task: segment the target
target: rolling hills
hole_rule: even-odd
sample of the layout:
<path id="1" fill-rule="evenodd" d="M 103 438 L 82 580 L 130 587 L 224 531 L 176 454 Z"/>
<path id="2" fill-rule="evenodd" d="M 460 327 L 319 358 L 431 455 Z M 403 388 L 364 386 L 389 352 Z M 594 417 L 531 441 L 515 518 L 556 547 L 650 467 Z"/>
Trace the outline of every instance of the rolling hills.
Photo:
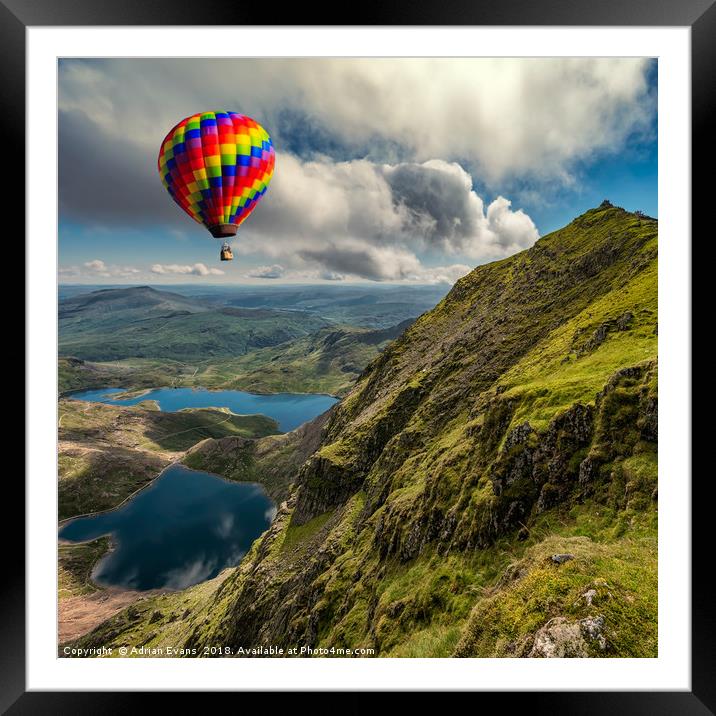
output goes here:
<path id="1" fill-rule="evenodd" d="M 406 320 L 413 319 L 425 311 L 431 309 L 447 292 L 448 284 L 425 285 L 351 284 L 337 282 L 333 285 L 291 285 L 212 287 L 193 288 L 187 295 L 198 300 L 216 304 L 249 308 L 266 308 L 303 311 L 317 315 L 336 324 L 378 329 L 391 327 Z"/>
<path id="2" fill-rule="evenodd" d="M 347 327 L 326 328 L 308 336 L 275 346 L 255 350 L 235 359 L 212 361 L 208 366 L 201 366 L 192 379 L 196 385 L 220 386 L 258 392 L 304 392 L 327 393 L 341 396 L 348 392 L 361 372 L 385 347 L 411 324 L 413 320 L 407 320 L 397 325 L 383 329 L 374 329 Z"/>
<path id="3" fill-rule="evenodd" d="M 176 294 L 145 287 L 133 287 L 124 289 L 108 289 L 74 297 L 60 303 L 59 320 L 59 350 L 61 355 L 91 361 L 112 361 L 130 358 L 164 359 L 169 355 L 173 361 L 203 361 L 211 358 L 241 355 L 253 349 L 280 344 L 292 339 L 308 335 L 329 325 L 325 319 L 304 312 L 267 309 L 245 309 L 229 307 L 213 307 Z"/>
<path id="4" fill-rule="evenodd" d="M 310 645 L 327 649 L 369 647 L 379 656 L 581 657 L 651 657 L 657 654 L 657 498 L 658 384 L 657 221 L 604 203 L 515 256 L 476 268 L 373 360 L 345 399 L 332 412 L 313 453 L 295 472 L 293 485 L 272 526 L 228 578 L 175 594 L 158 596 L 120 613 L 77 642 L 81 646 L 158 643 L 168 636 L 192 649 L 215 643 L 233 647 Z M 201 448 L 206 460 L 218 452 L 210 440 Z M 239 463 L 218 450 L 234 472 Z M 285 447 L 289 452 L 299 450 L 300 441 Z"/>
<path id="5" fill-rule="evenodd" d="M 336 324 L 321 314 L 331 306 L 330 298 L 318 290 L 312 304 L 309 289 L 251 293 L 240 300 L 276 304 L 280 307 L 225 305 L 212 296 L 187 296 L 146 287 L 99 290 L 72 296 L 60 302 L 59 391 L 62 395 L 74 390 L 111 386 L 136 388 L 170 386 L 246 389 L 255 392 L 320 392 L 344 395 L 368 363 L 418 315 L 419 304 L 399 303 L 399 316 L 413 315 L 398 324 L 379 328 Z M 375 304 L 387 289 L 380 292 L 354 295 L 351 291 L 337 303 L 356 303 L 369 307 Z M 311 310 L 288 309 L 291 299 Z M 419 292 L 424 303 L 434 292 Z"/>

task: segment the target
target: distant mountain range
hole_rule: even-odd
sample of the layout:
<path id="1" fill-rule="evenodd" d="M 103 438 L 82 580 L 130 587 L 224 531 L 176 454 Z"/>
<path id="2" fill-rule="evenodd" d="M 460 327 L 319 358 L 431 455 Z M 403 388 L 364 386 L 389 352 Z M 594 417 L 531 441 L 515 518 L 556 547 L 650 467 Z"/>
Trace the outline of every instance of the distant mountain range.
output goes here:
<path id="1" fill-rule="evenodd" d="M 414 318 L 433 307 L 449 290 L 449 285 L 398 285 L 370 284 L 293 285 L 268 282 L 262 286 L 234 285 L 177 285 L 155 290 L 160 294 L 171 294 L 172 298 L 167 301 L 177 305 L 178 310 L 192 310 L 191 305 L 203 311 L 206 307 L 229 306 L 245 308 L 266 308 L 305 311 L 339 324 L 375 328 L 388 328 L 408 319 Z M 133 290 L 140 288 L 146 291 L 148 287 L 116 287 L 111 289 L 90 286 L 60 285 L 59 295 L 61 307 L 70 299 L 80 299 L 92 293 L 103 294 L 109 290 Z M 181 301 L 189 302 L 189 307 L 180 306 Z"/>
<path id="2" fill-rule="evenodd" d="M 239 358 L 213 364 L 212 372 L 226 376 L 225 387 L 233 387 L 256 392 L 328 392 L 335 395 L 342 395 L 348 392 L 363 369 L 393 340 L 403 333 L 414 320 L 409 319 L 389 328 L 377 329 L 349 327 L 336 327 L 324 328 L 313 334 L 274 346 L 250 352 Z"/>
<path id="3" fill-rule="evenodd" d="M 109 386 L 150 387 L 173 385 L 236 388 L 265 392 L 316 392 L 345 393 L 368 363 L 445 290 L 428 287 L 329 288 L 280 286 L 258 290 L 239 287 L 205 287 L 192 294 L 161 290 L 147 286 L 103 289 L 76 293 L 59 300 L 60 391 Z"/>

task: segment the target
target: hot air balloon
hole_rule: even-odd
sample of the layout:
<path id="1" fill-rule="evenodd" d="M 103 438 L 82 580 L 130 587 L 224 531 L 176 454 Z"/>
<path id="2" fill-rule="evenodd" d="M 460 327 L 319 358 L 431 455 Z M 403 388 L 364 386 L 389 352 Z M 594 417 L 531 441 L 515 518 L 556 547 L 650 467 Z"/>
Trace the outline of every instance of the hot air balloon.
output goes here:
<path id="1" fill-rule="evenodd" d="M 275 153 L 270 136 L 262 126 L 249 117 L 233 111 L 211 111 L 192 115 L 182 120 L 166 136 L 162 143 L 158 158 L 158 168 L 163 184 L 176 203 L 192 218 L 206 227 L 215 238 L 224 239 L 220 255 L 221 260 L 231 260 L 233 255 L 225 239 L 236 234 L 238 227 L 247 219 L 265 193 L 274 171 Z"/>

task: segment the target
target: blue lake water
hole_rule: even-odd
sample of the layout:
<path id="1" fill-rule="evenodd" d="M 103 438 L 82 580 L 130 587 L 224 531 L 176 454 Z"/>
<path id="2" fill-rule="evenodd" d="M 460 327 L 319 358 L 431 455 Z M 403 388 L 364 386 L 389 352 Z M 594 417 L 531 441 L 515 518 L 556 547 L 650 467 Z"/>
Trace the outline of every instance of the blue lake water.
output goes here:
<path id="1" fill-rule="evenodd" d="M 93 580 L 99 584 L 139 590 L 158 589 L 182 589 L 214 577 L 223 569 L 238 564 L 252 543 L 270 524 L 275 514 L 275 506 L 259 484 L 230 482 L 212 474 L 191 470 L 180 465 L 172 465 L 147 487 L 114 510 L 71 520 L 59 529 L 59 538 L 72 542 L 86 541 L 110 534 L 115 547 L 99 561 L 93 573 Z"/>
<path id="2" fill-rule="evenodd" d="M 90 390 L 73 393 L 71 397 L 76 399 L 122 406 L 130 406 L 146 400 L 155 400 L 162 411 L 174 412 L 187 408 L 224 407 L 239 415 L 262 414 L 277 420 L 281 431 L 290 431 L 323 413 L 338 401 L 332 396 L 324 394 L 293 394 L 287 393 L 262 395 L 233 390 L 213 390 L 186 388 L 163 388 L 152 390 L 140 396 L 123 400 L 111 397 L 127 390 L 118 388 L 106 388 L 98 390 Z"/>

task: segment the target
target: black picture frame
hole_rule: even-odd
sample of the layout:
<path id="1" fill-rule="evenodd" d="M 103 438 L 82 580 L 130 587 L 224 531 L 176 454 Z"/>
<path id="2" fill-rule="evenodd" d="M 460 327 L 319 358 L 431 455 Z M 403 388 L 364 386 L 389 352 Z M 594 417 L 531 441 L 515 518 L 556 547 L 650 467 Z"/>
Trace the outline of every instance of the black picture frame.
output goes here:
<path id="1" fill-rule="evenodd" d="M 419 3 L 371 0 L 360 5 L 360 14 L 347 19 L 336 6 L 326 11 L 301 4 L 275 6 L 282 24 L 341 25 L 357 19 L 360 25 L 605 26 L 687 26 L 691 28 L 692 108 L 692 144 L 699 148 L 692 156 L 692 233 L 705 235 L 713 168 L 716 156 L 707 136 L 713 131 L 716 101 L 716 0 L 502 0 L 498 4 L 471 0 L 423 0 Z M 125 0 L 121 2 L 101 2 L 97 0 L 0 0 L 0 52 L 2 63 L 3 140 L 5 163 L 14 166 L 13 187 L 21 186 L 25 163 L 25 31 L 28 26 L 197 25 L 241 25 L 245 15 L 240 4 L 223 0 L 203 0 L 200 4 L 181 0 Z M 716 713 L 716 621 L 710 579 L 712 533 L 708 522 L 710 474 L 692 482 L 692 617 L 691 692 L 515 692 L 475 695 L 475 706 L 487 707 L 487 700 L 499 699 L 500 709 L 525 707 L 530 713 L 690 715 Z M 166 708 L 166 693 L 25 692 L 25 563 L 23 553 L 7 549 L 0 598 L 0 712 L 13 714 L 112 713 L 134 708 Z M 345 694 L 330 694 L 320 707 L 358 713 L 367 711 L 369 694 L 358 694 L 347 700 Z M 9 481 L 6 505 L 15 505 L 14 516 L 23 521 L 25 499 L 24 488 L 17 480 Z M 182 693 L 180 713 L 206 708 L 205 693 Z M 309 694 L 291 696 L 291 710 L 317 706 Z M 250 708 L 242 694 L 239 708 Z M 273 701 L 271 709 L 281 708 Z"/>

